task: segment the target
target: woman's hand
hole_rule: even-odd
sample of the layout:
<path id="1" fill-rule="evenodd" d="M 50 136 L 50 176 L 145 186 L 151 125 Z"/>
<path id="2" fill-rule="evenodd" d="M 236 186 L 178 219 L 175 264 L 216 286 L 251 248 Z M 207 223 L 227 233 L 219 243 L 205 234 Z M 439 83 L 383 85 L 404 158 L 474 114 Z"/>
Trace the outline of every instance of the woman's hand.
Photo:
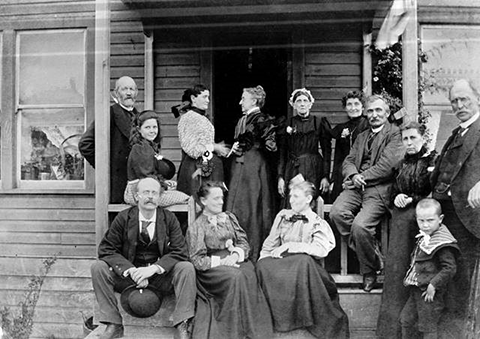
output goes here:
<path id="1" fill-rule="evenodd" d="M 322 194 L 324 194 L 328 192 L 329 190 L 329 182 L 327 178 L 323 178 L 320 183 L 320 188 L 319 188 Z"/>
<path id="2" fill-rule="evenodd" d="M 226 157 L 230 151 L 230 150 L 222 140 L 220 143 L 215 143 L 214 146 L 214 152 L 218 155 L 222 157 Z"/>
<path id="3" fill-rule="evenodd" d="M 271 256 L 274 258 L 283 258 L 281 254 L 287 251 L 288 251 L 289 247 L 288 243 L 286 243 L 276 248 L 272 251 Z"/>
<path id="4" fill-rule="evenodd" d="M 397 195 L 394 200 L 394 205 L 399 208 L 404 208 L 408 206 L 413 200 L 412 198 L 407 196 L 406 194 L 401 193 Z"/>
<path id="5" fill-rule="evenodd" d="M 239 259 L 239 255 L 237 253 L 233 253 L 220 260 L 220 265 L 229 266 L 239 267 L 239 265 L 237 263 Z"/>
<path id="6" fill-rule="evenodd" d="M 279 178 L 278 181 L 278 185 L 277 190 L 278 188 L 278 193 L 283 197 L 285 197 L 285 180 L 283 178 Z"/>
<path id="7" fill-rule="evenodd" d="M 427 287 L 427 290 L 422 293 L 422 297 L 424 297 L 425 302 L 433 302 L 436 291 L 435 287 L 431 284 L 430 283 Z"/>
<path id="8" fill-rule="evenodd" d="M 233 145 L 232 147 L 232 151 L 235 155 L 240 156 L 242 153 L 242 147 L 241 149 L 240 144 L 237 140 Z"/>

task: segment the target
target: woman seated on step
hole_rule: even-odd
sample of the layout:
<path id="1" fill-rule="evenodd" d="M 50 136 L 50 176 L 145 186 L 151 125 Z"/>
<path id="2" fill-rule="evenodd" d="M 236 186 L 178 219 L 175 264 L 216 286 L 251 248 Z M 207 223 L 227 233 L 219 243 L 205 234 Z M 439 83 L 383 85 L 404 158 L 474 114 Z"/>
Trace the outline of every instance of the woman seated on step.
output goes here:
<path id="1" fill-rule="evenodd" d="M 253 264 L 248 260 L 250 248 L 245 232 L 239 224 L 236 216 L 229 212 L 223 212 L 225 185 L 220 182 L 206 182 L 202 183 L 197 193 L 199 200 L 203 206 L 203 211 L 193 224 L 189 226 L 186 235 L 190 259 L 197 271 L 198 293 L 201 297 L 197 304 L 193 336 L 195 338 L 241 339 L 246 338 L 256 339 L 273 338 L 271 315 L 265 297 L 258 284 Z"/>
<path id="2" fill-rule="evenodd" d="M 272 314 L 274 330 L 284 332 L 304 328 L 317 338 L 349 338 L 348 318 L 339 303 L 339 298 L 335 282 L 319 260 L 325 257 L 335 246 L 335 240 L 332 230 L 326 221 L 312 211 L 311 204 L 314 197 L 315 188 L 312 183 L 306 181 L 302 178 L 289 186 L 289 196 L 291 209 L 285 209 L 279 212 L 276 217 L 269 235 L 263 245 L 256 267 L 258 279 L 268 301 Z"/>

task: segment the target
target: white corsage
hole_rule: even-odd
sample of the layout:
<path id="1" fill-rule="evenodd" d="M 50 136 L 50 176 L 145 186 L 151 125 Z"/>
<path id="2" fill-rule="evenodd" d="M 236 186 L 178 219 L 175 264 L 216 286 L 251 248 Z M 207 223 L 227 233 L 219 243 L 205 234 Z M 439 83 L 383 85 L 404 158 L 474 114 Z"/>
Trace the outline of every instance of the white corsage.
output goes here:
<path id="1" fill-rule="evenodd" d="M 291 135 L 291 134 L 296 133 L 297 129 L 296 131 L 296 127 L 287 126 L 286 131 L 287 133 Z"/>
<path id="2" fill-rule="evenodd" d="M 238 247 L 236 247 L 233 245 L 233 241 L 232 239 L 228 239 L 225 244 L 226 249 L 231 253 L 229 254 L 237 253 L 237 254 L 239 257 L 238 262 L 243 262 L 245 259 L 245 253 L 243 249 Z"/>
<path id="3" fill-rule="evenodd" d="M 341 138 L 347 138 L 350 134 L 350 130 L 348 128 L 344 128 L 342 131 L 341 136 Z"/>
<path id="4" fill-rule="evenodd" d="M 161 155 L 157 153 L 158 154 L 155 154 L 156 161 L 157 160 L 163 160 L 164 157 Z"/>
<path id="5" fill-rule="evenodd" d="M 206 149 L 202 155 L 202 158 L 203 162 L 207 162 L 207 161 L 212 159 L 213 157 L 213 152 L 214 148 L 213 144 L 211 144 L 206 146 Z"/>

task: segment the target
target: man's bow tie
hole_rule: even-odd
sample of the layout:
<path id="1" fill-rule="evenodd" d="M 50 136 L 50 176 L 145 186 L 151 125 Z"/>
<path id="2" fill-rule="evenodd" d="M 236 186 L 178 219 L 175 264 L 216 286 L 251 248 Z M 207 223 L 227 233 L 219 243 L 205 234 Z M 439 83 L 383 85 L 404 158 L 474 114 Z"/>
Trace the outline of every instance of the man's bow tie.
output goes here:
<path id="1" fill-rule="evenodd" d="M 299 221 L 303 221 L 305 223 L 309 222 L 308 221 L 308 219 L 305 215 L 299 214 L 295 214 L 288 218 L 287 221 L 294 222 Z"/>

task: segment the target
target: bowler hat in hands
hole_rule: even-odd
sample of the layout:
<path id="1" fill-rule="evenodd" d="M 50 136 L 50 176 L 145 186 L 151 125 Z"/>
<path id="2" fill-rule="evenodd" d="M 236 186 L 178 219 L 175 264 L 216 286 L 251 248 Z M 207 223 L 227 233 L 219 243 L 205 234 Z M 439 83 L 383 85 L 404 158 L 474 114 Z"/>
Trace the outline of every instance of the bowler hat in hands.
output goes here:
<path id="1" fill-rule="evenodd" d="M 158 292 L 154 287 L 148 286 L 145 288 L 137 288 L 136 285 L 131 285 L 124 290 L 121 294 L 120 301 L 122 307 L 126 312 L 132 316 L 140 318 L 144 318 L 152 316 L 159 310 L 162 302 L 161 296 Z"/>

